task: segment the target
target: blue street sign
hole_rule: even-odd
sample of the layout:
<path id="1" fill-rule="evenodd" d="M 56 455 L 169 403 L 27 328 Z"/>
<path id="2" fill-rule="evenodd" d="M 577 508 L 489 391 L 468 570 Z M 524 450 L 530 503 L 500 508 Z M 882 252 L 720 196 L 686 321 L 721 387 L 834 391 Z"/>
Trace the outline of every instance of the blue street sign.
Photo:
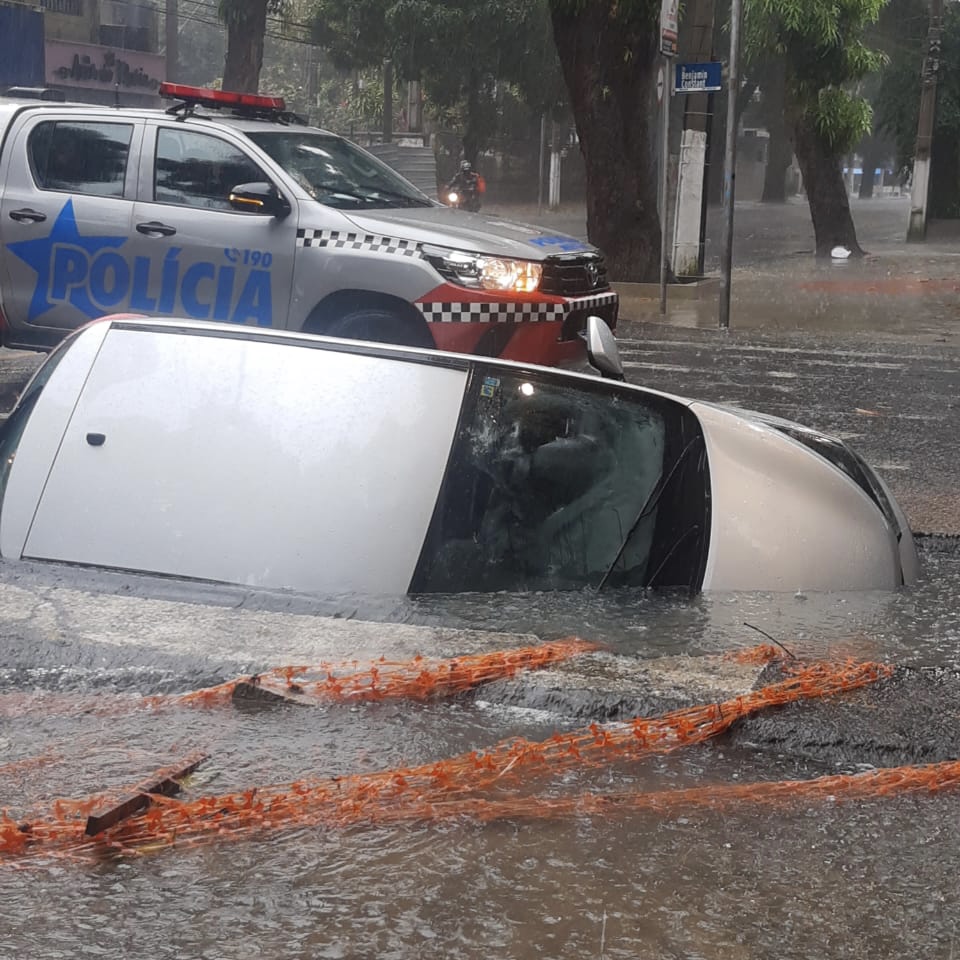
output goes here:
<path id="1" fill-rule="evenodd" d="M 722 64 L 718 62 L 704 62 L 702 63 L 679 64 L 675 65 L 675 81 L 674 90 L 678 93 L 686 93 L 716 91 L 722 90 Z"/>

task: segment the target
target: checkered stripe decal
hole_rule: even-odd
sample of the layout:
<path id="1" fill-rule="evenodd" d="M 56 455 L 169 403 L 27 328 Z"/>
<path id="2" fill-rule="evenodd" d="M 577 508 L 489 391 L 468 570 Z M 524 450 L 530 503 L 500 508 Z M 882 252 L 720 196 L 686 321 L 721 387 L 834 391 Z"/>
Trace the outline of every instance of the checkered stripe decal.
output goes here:
<path id="1" fill-rule="evenodd" d="M 585 310 L 617 301 L 617 293 L 610 293 L 574 299 L 562 303 L 496 302 L 450 302 L 416 303 L 427 322 L 456 323 L 474 323 L 562 321 L 565 315 L 574 310 Z"/>
<path id="2" fill-rule="evenodd" d="M 390 238 L 372 234 L 309 229 L 301 229 L 297 231 L 297 247 L 325 247 L 368 251 L 385 254 L 412 257 L 420 256 L 419 244 L 413 241 Z"/>
<path id="3" fill-rule="evenodd" d="M 425 303 L 421 302 L 416 304 L 423 314 L 426 321 L 433 323 L 480 323 L 557 321 L 563 320 L 564 308 L 562 304 L 543 303 L 477 302 L 441 302 Z"/>
<path id="4" fill-rule="evenodd" d="M 580 297 L 569 300 L 565 306 L 566 311 L 589 309 L 614 302 L 618 299 L 618 294 L 614 292 L 609 292 L 603 294 L 585 297 Z"/>

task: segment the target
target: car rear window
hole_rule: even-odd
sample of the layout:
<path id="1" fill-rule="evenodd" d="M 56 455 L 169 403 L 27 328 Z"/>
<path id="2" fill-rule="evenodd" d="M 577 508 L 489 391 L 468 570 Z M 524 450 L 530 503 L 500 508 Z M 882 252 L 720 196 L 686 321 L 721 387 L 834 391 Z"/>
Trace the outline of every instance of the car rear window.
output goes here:
<path id="1" fill-rule="evenodd" d="M 420 592 L 575 589 L 590 586 L 649 586 L 667 562 L 681 561 L 679 570 L 670 570 L 669 582 L 693 585 L 698 576 L 705 535 L 705 463 L 688 455 L 700 434 L 694 417 L 679 404 L 628 394 L 500 371 L 474 375 L 450 465 L 411 591 Z"/>
<path id="2" fill-rule="evenodd" d="M 67 121 L 47 121 L 39 123 L 31 132 L 28 141 L 28 151 L 34 179 L 40 189 L 109 197 L 123 197 L 129 150 L 133 128 L 130 124 Z"/>

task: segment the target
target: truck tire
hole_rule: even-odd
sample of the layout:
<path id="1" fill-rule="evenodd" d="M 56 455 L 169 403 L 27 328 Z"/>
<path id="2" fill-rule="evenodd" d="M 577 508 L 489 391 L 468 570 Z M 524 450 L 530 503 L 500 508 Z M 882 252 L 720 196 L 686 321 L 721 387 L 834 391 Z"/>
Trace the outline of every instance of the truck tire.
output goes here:
<path id="1" fill-rule="evenodd" d="M 361 308 L 345 314 L 326 326 L 321 332 L 327 336 L 394 344 L 413 347 L 435 348 L 435 343 L 425 323 L 419 325 L 410 322 L 387 309 Z"/>

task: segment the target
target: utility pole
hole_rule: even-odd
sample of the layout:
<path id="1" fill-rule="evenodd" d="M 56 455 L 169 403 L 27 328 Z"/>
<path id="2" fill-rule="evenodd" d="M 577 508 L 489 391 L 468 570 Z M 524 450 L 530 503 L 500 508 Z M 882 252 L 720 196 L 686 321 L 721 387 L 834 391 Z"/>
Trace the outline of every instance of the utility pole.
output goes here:
<path id="1" fill-rule="evenodd" d="M 729 329 L 735 189 L 737 132 L 737 103 L 739 91 L 739 53 L 742 0 L 732 0 L 728 76 L 728 86 L 723 203 L 724 212 L 721 257 L 721 292 L 719 306 L 719 326 L 723 329 Z"/>
<path id="2" fill-rule="evenodd" d="M 671 247 L 673 268 L 677 276 L 703 276 L 707 203 L 707 159 L 710 145 L 714 94 L 710 90 L 701 92 L 687 92 L 679 102 L 682 106 L 682 121 L 673 235 Z M 686 7 L 687 24 L 681 38 L 680 59 L 687 64 L 713 61 L 714 0 L 688 0 Z"/>
<path id="3" fill-rule="evenodd" d="M 940 61 L 943 8 L 943 0 L 930 0 L 930 14 L 926 52 L 921 75 L 922 83 L 911 192 L 911 207 L 906 240 L 911 241 L 924 241 L 926 234 L 927 214 L 932 142 L 936 108 L 937 82 Z"/>
<path id="4" fill-rule="evenodd" d="M 662 108 L 661 155 L 661 209 L 660 214 L 661 236 L 660 267 L 660 299 L 659 310 L 661 315 L 667 315 L 668 252 L 668 208 L 669 161 L 670 101 L 673 83 L 671 76 L 672 71 L 669 57 L 664 56 L 662 66 L 664 81 Z"/>
<path id="5" fill-rule="evenodd" d="M 165 80 L 175 82 L 178 78 L 178 0 L 166 0 L 165 13 Z"/>
<path id="6" fill-rule="evenodd" d="M 392 141 L 393 131 L 393 70 L 392 59 L 383 59 L 383 117 L 382 134 L 383 142 L 388 143 Z"/>
<path id="7" fill-rule="evenodd" d="M 662 0 L 660 15 L 660 52 L 663 57 L 657 84 L 658 96 L 662 96 L 662 117 L 660 175 L 660 223 L 661 227 L 660 250 L 660 313 L 665 316 L 667 309 L 668 252 L 667 248 L 669 160 L 669 105 L 673 87 L 671 61 L 678 53 L 678 26 L 679 0 Z"/>
<path id="8" fill-rule="evenodd" d="M 541 113 L 540 124 L 539 154 L 538 173 L 538 217 L 542 212 L 544 185 L 544 172 L 546 137 L 546 113 Z"/>

